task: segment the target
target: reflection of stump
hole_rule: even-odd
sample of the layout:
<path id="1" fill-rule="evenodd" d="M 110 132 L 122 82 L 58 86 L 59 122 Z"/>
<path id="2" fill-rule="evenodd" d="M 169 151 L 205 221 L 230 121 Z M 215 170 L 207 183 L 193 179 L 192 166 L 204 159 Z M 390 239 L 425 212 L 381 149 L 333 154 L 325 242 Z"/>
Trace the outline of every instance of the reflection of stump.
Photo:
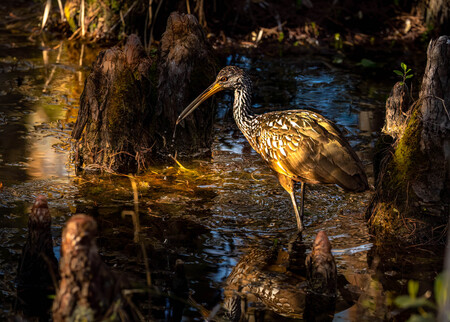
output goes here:
<path id="1" fill-rule="evenodd" d="M 173 13 L 168 20 L 167 29 L 162 38 L 157 71 L 154 62 L 146 54 L 137 36 L 130 35 L 123 50 L 117 47 L 101 52 L 87 80 L 80 101 L 80 111 L 72 133 L 74 139 L 79 140 L 75 157 L 78 167 L 98 168 L 125 173 L 134 172 L 148 165 L 161 157 L 173 152 L 170 145 L 177 116 L 190 101 L 214 79 L 216 71 L 216 64 L 205 36 L 195 17 Z M 195 113 L 177 128 L 177 152 L 190 153 L 201 150 L 209 152 L 214 108 L 209 108 Z"/>
<path id="2" fill-rule="evenodd" d="M 175 13 L 172 13 L 168 19 L 166 31 L 162 38 L 159 58 L 158 105 L 161 112 L 159 118 L 166 122 L 159 122 L 158 131 L 167 138 L 171 137 L 178 115 L 200 92 L 214 81 L 217 71 L 217 65 L 213 57 L 212 51 L 206 40 L 204 33 L 197 20 L 194 16 Z M 199 109 L 178 126 L 176 136 L 176 150 L 180 152 L 209 151 L 214 113 L 213 105 L 210 101 L 209 108 Z"/>
<path id="3" fill-rule="evenodd" d="M 424 242 L 445 242 L 445 234 L 448 223 L 450 208 L 450 156 L 448 152 L 450 148 L 450 118 L 449 114 L 450 98 L 450 52 L 449 37 L 444 36 L 430 43 L 428 50 L 428 61 L 418 102 L 410 107 L 407 120 L 403 120 L 403 115 L 387 112 L 388 121 L 385 127 L 390 135 L 398 138 L 393 147 L 393 154 L 389 153 L 381 163 L 381 167 L 377 182 L 377 192 L 367 212 L 371 232 L 381 239 L 394 239 L 409 243 Z M 391 95 L 396 94 L 397 84 Z M 400 100 L 399 107 L 403 104 Z"/>
<path id="4" fill-rule="evenodd" d="M 77 166 L 97 165 L 115 171 L 121 172 L 136 171 L 140 165 L 145 165 L 145 156 L 151 145 L 146 129 L 149 115 L 151 109 L 150 98 L 153 90 L 150 85 L 150 69 L 153 62 L 147 57 L 137 36 L 132 35 L 128 39 L 123 50 L 116 47 L 101 52 L 85 84 L 85 88 L 80 99 L 80 109 L 77 121 L 72 133 L 72 137 L 77 140 L 81 138 L 76 157 Z"/>
<path id="5" fill-rule="evenodd" d="M 53 251 L 53 244 L 51 232 L 51 218 L 47 204 L 46 197 L 41 195 L 37 197 L 28 220 L 28 237 L 23 249 L 19 265 L 17 277 L 17 288 L 19 308 L 23 308 L 24 314 L 38 315 L 43 319 L 48 319 L 48 312 L 51 305 L 48 296 L 54 293 L 54 283 L 56 282 L 58 274 L 58 263 Z"/>
<path id="6" fill-rule="evenodd" d="M 312 252 L 308 256 L 306 260 L 306 265 L 309 289 L 313 292 L 320 294 L 327 294 L 335 296 L 337 287 L 337 276 L 336 265 L 331 250 L 331 245 L 325 232 L 320 230 L 314 241 Z"/>
<path id="7" fill-rule="evenodd" d="M 304 316 L 305 321 L 332 321 L 334 315 L 337 291 L 337 271 L 335 261 L 331 251 L 331 245 L 325 232 L 320 230 L 314 241 L 312 251 L 308 256 L 305 262 L 307 272 L 308 286 L 308 294 L 306 298 L 306 306 Z"/>
<path id="8" fill-rule="evenodd" d="M 97 233 L 97 225 L 93 218 L 85 215 L 74 215 L 67 223 L 62 235 L 61 255 L 62 255 L 60 266 L 61 282 L 53 304 L 53 321 L 95 321 L 112 319 L 119 317 L 123 320 L 129 320 L 129 316 L 123 308 L 125 301 L 122 292 L 127 283 L 123 279 L 111 271 L 102 261 L 99 255 L 95 240 Z"/>

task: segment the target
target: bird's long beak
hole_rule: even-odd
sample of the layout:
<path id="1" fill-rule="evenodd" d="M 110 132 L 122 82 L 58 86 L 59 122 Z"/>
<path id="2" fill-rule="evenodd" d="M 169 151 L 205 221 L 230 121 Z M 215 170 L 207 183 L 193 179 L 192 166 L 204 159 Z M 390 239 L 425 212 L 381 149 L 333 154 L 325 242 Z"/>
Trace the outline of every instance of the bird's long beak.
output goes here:
<path id="1" fill-rule="evenodd" d="M 215 82 L 210 86 L 195 99 L 182 111 L 178 118 L 176 122 L 176 125 L 180 122 L 195 110 L 201 103 L 214 94 L 222 90 L 224 90 L 224 87 L 220 84 Z"/>

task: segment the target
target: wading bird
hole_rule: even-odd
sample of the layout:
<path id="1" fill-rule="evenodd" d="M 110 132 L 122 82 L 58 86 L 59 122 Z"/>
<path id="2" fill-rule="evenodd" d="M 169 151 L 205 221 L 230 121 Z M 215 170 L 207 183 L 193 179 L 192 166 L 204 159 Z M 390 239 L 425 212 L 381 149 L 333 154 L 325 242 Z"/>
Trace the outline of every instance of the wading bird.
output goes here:
<path id="1" fill-rule="evenodd" d="M 254 114 L 251 109 L 252 82 L 245 71 L 235 66 L 227 66 L 220 71 L 214 83 L 212 84 L 182 111 L 177 120 L 176 125 L 191 113 L 205 100 L 212 95 L 223 90 L 234 90 L 233 116 L 239 128 L 255 151 L 259 153 L 268 164 L 277 174 L 280 184 L 290 195 L 293 204 L 299 232 L 303 230 L 303 215 L 305 184 L 336 184 L 348 191 L 363 191 L 369 189 L 367 178 L 361 162 L 339 130 L 333 123 L 314 111 L 306 110 L 296 110 L 276 111 L 258 115 Z M 294 193 L 294 181 L 301 182 L 301 194 L 300 215 L 297 206 Z"/>

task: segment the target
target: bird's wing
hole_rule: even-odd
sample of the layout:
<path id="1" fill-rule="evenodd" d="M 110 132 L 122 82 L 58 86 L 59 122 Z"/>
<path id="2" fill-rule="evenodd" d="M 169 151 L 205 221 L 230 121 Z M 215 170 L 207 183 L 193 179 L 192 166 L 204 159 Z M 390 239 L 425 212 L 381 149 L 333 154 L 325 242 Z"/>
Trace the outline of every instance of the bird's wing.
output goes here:
<path id="1" fill-rule="evenodd" d="M 335 183 L 351 190 L 359 190 L 351 186 L 351 181 L 355 181 L 347 177 L 365 175 L 359 160 L 335 125 L 317 113 L 304 110 L 287 111 L 266 113 L 258 116 L 259 126 L 256 134 L 258 147 L 258 151 L 274 170 L 287 176 L 302 181 L 312 183 Z"/>

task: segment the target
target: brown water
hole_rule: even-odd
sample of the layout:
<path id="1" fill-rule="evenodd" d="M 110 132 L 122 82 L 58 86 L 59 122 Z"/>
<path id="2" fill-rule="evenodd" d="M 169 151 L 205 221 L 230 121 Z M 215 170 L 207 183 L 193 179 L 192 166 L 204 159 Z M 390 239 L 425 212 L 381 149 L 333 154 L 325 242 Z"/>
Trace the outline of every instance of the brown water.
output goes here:
<path id="1" fill-rule="evenodd" d="M 139 245 L 133 242 L 134 231 L 131 218 L 121 213 L 133 208 L 133 195 L 129 179 L 122 176 L 75 176 L 70 157 L 70 132 L 76 117 L 78 102 L 86 76 L 98 50 L 79 45 L 40 40 L 32 41 L 26 36 L 1 27 L 0 32 L 0 181 L 3 185 L 0 197 L 0 319 L 14 315 L 16 266 L 26 237 L 27 214 L 34 199 L 39 193 L 47 196 L 53 220 L 55 251 L 59 257 L 60 232 L 66 220 L 75 213 L 82 212 L 95 216 L 100 230 L 98 242 L 102 256 L 107 263 L 145 283 L 145 267 Z M 234 123 L 230 112 L 231 96 L 225 93 L 220 98 L 211 160 L 201 160 L 183 163 L 185 170 L 173 163 L 151 169 L 138 179 L 140 218 L 143 238 L 149 257 L 153 281 L 163 293 L 169 291 L 175 260 L 184 259 L 192 297 L 205 308 L 211 309 L 222 301 L 224 282 L 234 266 L 250 247 L 269 247 L 276 241 L 285 245 L 295 231 L 296 223 L 289 197 L 261 159 L 250 147 Z M 336 187 L 318 185 L 307 188 L 304 241 L 310 245 L 318 230 L 325 230 L 330 238 L 339 271 L 351 284 L 357 295 L 355 304 L 338 310 L 334 316 L 337 321 L 382 320 L 394 312 L 388 300 L 397 294 L 406 293 L 407 280 L 413 279 L 421 281 L 420 293 L 432 289 L 433 278 L 440 270 L 442 261 L 439 254 L 417 248 L 380 250 L 373 247 L 364 219 L 364 211 L 371 193 L 355 194 L 345 193 Z M 381 82 L 368 76 L 337 68 L 331 68 L 327 58 L 314 57 L 252 58 L 236 54 L 228 57 L 227 64 L 238 65 L 247 69 L 255 81 L 254 107 L 260 112 L 277 109 L 314 108 L 339 124 L 364 163 L 373 183 L 371 159 L 374 141 L 382 123 L 384 103 L 393 81 Z M 144 315 L 163 321 L 168 315 L 168 296 L 155 297 L 150 308 L 146 301 L 138 302 Z M 196 308 L 188 305 L 184 312 L 185 319 L 200 320 L 201 316 Z"/>

